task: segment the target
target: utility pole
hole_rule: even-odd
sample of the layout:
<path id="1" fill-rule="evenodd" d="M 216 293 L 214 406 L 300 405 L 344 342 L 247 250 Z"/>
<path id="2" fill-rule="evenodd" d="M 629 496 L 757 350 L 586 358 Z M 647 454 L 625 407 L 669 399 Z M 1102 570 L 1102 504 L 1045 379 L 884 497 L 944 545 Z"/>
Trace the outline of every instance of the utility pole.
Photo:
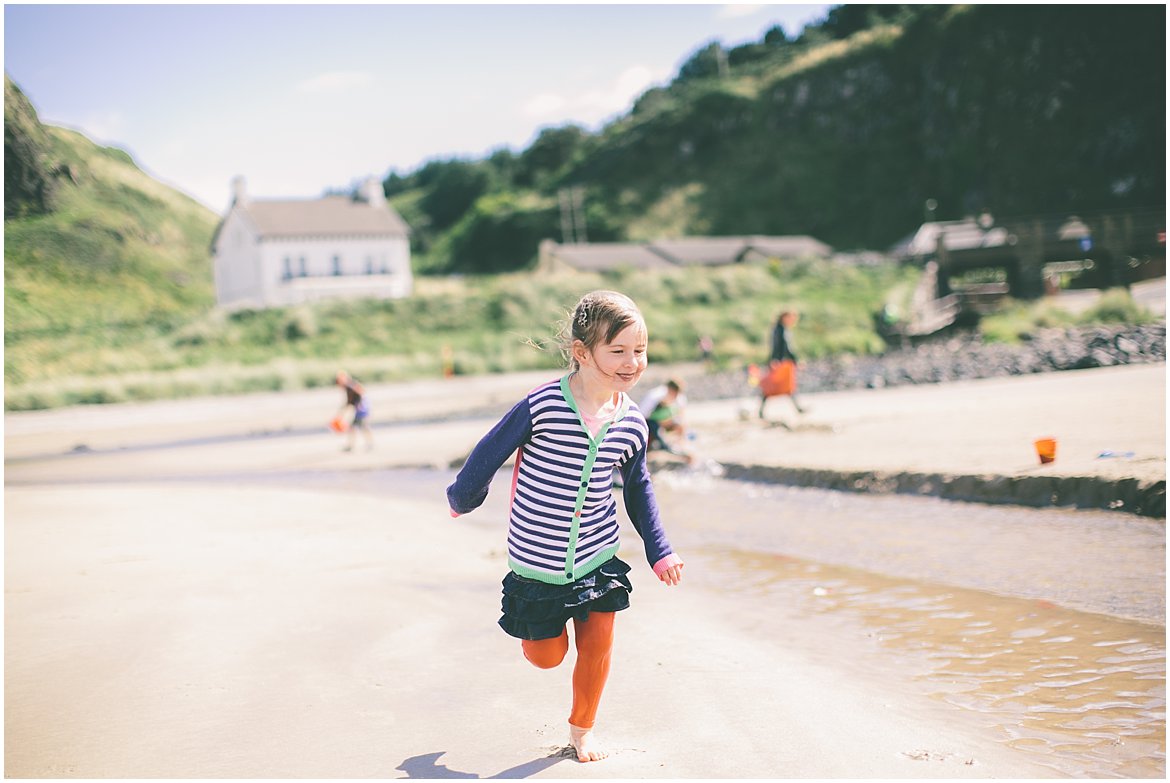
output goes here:
<path id="1" fill-rule="evenodd" d="M 587 242 L 586 227 L 586 220 L 584 210 L 584 192 L 582 186 L 574 186 L 567 188 L 561 188 L 558 192 L 561 214 L 561 224 L 563 240 L 563 244 L 570 244 Z"/>
<path id="2" fill-rule="evenodd" d="M 584 194 L 582 186 L 576 186 L 572 188 L 572 198 L 574 221 L 574 227 L 577 242 L 587 242 L 586 227 L 586 220 L 584 210 Z"/>
<path id="3" fill-rule="evenodd" d="M 572 244 L 572 239 L 573 231 L 569 193 L 566 189 L 562 188 L 558 192 L 561 214 L 561 223 L 563 244 Z"/>

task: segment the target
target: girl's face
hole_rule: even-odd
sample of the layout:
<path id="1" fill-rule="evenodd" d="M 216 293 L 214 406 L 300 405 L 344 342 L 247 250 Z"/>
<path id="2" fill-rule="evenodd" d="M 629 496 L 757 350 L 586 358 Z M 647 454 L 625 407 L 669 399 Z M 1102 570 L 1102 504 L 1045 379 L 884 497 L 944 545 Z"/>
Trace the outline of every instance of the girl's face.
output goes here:
<path id="1" fill-rule="evenodd" d="M 637 383 L 647 366 L 647 334 L 644 324 L 635 321 L 617 334 L 612 342 L 596 345 L 591 351 L 578 341 L 577 354 L 581 374 L 589 373 L 593 380 L 614 391 L 629 391 Z"/>

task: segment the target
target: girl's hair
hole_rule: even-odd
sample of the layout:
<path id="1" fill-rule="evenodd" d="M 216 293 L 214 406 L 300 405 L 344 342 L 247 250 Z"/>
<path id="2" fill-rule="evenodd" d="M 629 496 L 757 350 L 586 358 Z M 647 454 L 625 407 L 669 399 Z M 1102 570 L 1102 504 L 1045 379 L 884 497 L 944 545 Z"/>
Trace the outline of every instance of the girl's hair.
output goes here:
<path id="1" fill-rule="evenodd" d="M 598 345 L 611 343 L 620 332 L 632 324 L 640 324 L 645 331 L 644 319 L 637 306 L 629 297 L 615 291 L 599 290 L 584 295 L 569 315 L 561 333 L 561 348 L 570 368 L 575 371 L 579 369 L 578 363 L 572 354 L 573 341 L 580 340 L 589 351 Z"/>

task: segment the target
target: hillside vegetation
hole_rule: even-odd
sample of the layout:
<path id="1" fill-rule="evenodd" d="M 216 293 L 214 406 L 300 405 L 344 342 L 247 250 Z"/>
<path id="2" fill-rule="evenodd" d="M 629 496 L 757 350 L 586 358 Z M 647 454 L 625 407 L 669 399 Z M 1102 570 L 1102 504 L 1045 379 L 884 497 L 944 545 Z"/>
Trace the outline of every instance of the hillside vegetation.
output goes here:
<path id="1" fill-rule="evenodd" d="M 726 367 L 766 358 L 769 327 L 781 307 L 799 307 L 804 314 L 801 345 L 806 356 L 874 352 L 882 348 L 868 318 L 892 289 L 909 288 L 914 272 L 891 265 L 863 269 L 822 261 L 794 261 L 765 266 L 740 267 L 651 275 L 638 274 L 538 276 L 516 273 L 470 278 L 421 278 L 409 299 L 338 301 L 289 308 L 228 314 L 214 310 L 177 329 L 156 331 L 136 344 L 108 344 L 75 369 L 71 356 L 44 357 L 41 378 L 5 384 L 8 410 L 38 409 L 77 403 L 101 403 L 210 394 L 310 388 L 330 384 L 336 371 L 343 367 L 367 383 L 440 376 L 446 369 L 462 375 L 564 367 L 557 342 L 557 324 L 583 293 L 601 287 L 619 288 L 637 299 L 651 328 L 650 358 L 653 363 L 697 360 L 699 336 L 714 338 L 714 367 Z"/>
<path id="2" fill-rule="evenodd" d="M 34 198 L 22 199 L 6 177 L 6 209 L 11 205 L 18 215 L 5 219 L 5 388 L 60 373 L 63 365 L 74 373 L 104 371 L 105 356 L 174 328 L 213 306 L 214 298 L 208 248 L 217 217 L 198 203 L 149 177 L 121 150 L 96 145 L 77 132 L 40 124 L 23 94 L 6 78 L 6 173 L 19 166 Z"/>
<path id="3" fill-rule="evenodd" d="M 715 42 L 695 52 L 669 84 L 643 93 L 630 112 L 594 134 L 574 125 L 546 129 L 519 154 L 504 148 L 482 160 L 440 159 L 386 180 L 386 191 L 414 229 L 415 251 L 422 269 L 481 272 L 523 268 L 533 262 L 541 238 L 562 238 L 559 192 L 572 186 L 582 190 L 588 240 L 633 240 L 675 235 L 810 234 L 840 249 L 885 249 L 923 222 L 927 199 L 936 201 L 935 219 L 957 219 L 986 209 L 999 216 L 1061 215 L 1165 204 L 1165 6 L 1088 5 L 872 6 L 836 7 L 825 21 L 790 41 L 779 27 L 767 32 L 760 41 L 728 49 Z"/>
<path id="4" fill-rule="evenodd" d="M 647 274 L 541 276 L 528 273 L 540 239 L 560 237 L 560 190 L 582 188 L 589 240 L 643 239 L 690 234 L 811 234 L 841 247 L 880 247 L 919 225 L 924 196 L 938 199 L 940 219 L 985 206 L 1000 214 L 1112 208 L 1160 202 L 1164 191 L 1164 8 L 1157 6 L 1065 7 L 841 6 L 795 41 L 774 27 L 760 41 L 725 51 L 717 42 L 697 50 L 668 86 L 644 93 L 631 112 L 595 134 L 574 126 L 547 129 L 524 151 L 501 150 L 482 160 L 437 160 L 385 180 L 385 191 L 414 229 L 417 293 L 405 301 L 340 302 L 230 315 L 215 309 L 209 243 L 219 216 L 145 174 L 126 152 L 38 122 L 32 103 L 5 77 L 5 406 L 11 410 L 213 393 L 302 388 L 327 383 L 342 365 L 368 382 L 453 372 L 476 373 L 559 366 L 551 325 L 587 289 L 612 286 L 633 294 L 647 313 L 654 362 L 692 361 L 700 335 L 715 340 L 714 364 L 725 367 L 763 358 L 770 321 L 782 306 L 802 311 L 801 349 L 806 357 L 880 352 L 871 317 L 883 304 L 905 302 L 916 271 L 891 264 L 862 267 L 804 259 L 778 259 L 760 266 Z"/>

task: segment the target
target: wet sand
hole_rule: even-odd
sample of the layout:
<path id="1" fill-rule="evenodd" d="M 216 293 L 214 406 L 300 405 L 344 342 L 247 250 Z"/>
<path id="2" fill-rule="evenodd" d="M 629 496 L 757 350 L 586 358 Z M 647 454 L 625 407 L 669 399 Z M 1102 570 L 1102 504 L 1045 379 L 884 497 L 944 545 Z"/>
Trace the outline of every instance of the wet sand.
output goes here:
<path id="1" fill-rule="evenodd" d="M 899 679 L 841 665 L 832 634 L 816 639 L 818 625 L 773 628 L 760 613 L 768 603 L 738 601 L 697 577 L 674 589 L 655 582 L 630 532 L 622 554 L 634 565 L 634 608 L 620 619 L 614 669 L 597 726 L 615 755 L 597 765 L 581 765 L 562 756 L 569 670 L 535 671 L 495 624 L 504 558 L 498 487 L 484 512 L 451 521 L 441 497 L 423 500 L 250 483 L 246 477 L 302 470 L 367 470 L 394 465 L 449 465 L 485 430 L 483 418 L 379 428 L 376 450 L 343 454 L 321 420 L 337 405 L 335 393 L 225 400 L 6 416 L 5 573 L 5 774 L 10 777 L 666 777 L 919 778 L 1058 777 L 1060 773 L 1009 747 L 975 715 L 899 687 Z M 1103 387 L 1140 395 L 1142 383 L 1164 394 L 1164 368 L 1120 368 Z M 1136 438 L 1164 421 L 1164 410 L 1150 412 L 1147 392 L 1144 412 L 1121 409 Z M 527 378 L 496 379 L 479 399 L 510 399 L 532 385 Z M 816 415 L 845 422 L 852 397 L 816 404 Z M 437 412 L 445 400 L 423 395 L 411 410 Z M 471 385 L 464 382 L 446 403 L 466 406 Z M 384 404 L 402 390 L 385 389 Z"/>

